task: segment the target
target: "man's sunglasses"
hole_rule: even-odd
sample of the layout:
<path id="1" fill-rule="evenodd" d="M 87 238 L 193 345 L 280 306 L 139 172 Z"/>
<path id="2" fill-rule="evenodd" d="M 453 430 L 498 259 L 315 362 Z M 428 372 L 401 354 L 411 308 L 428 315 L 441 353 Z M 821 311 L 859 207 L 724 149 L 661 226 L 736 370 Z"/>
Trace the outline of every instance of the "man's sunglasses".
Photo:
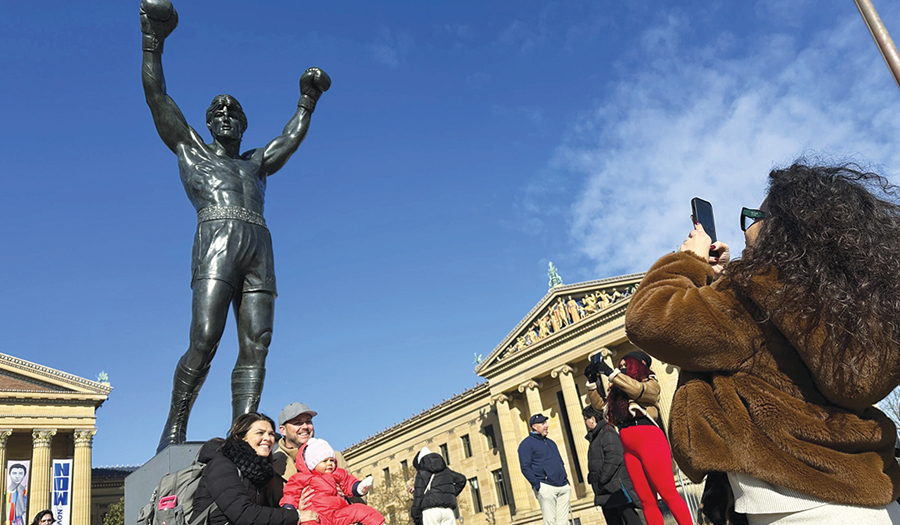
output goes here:
<path id="1" fill-rule="evenodd" d="M 741 212 L 741 230 L 745 231 L 756 222 L 765 218 L 766 214 L 764 211 L 757 210 L 744 207 Z"/>

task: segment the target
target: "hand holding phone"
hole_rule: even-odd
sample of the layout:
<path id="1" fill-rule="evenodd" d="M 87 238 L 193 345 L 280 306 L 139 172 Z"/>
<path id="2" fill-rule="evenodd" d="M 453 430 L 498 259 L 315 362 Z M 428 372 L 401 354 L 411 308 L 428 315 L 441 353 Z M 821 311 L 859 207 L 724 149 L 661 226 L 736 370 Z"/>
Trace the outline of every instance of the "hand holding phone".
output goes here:
<path id="1" fill-rule="evenodd" d="M 714 217 L 711 203 L 698 197 L 691 199 L 692 217 L 694 223 L 700 223 L 704 231 L 711 239 L 711 245 L 717 242 Z M 711 248 L 708 254 L 712 257 L 718 257 L 719 253 Z"/>
<path id="2" fill-rule="evenodd" d="M 711 203 L 705 200 L 696 197 L 691 200 L 692 213 L 692 217 L 695 223 L 698 222 L 702 225 L 706 234 L 710 236 L 712 244 L 717 241 L 714 217 Z"/>

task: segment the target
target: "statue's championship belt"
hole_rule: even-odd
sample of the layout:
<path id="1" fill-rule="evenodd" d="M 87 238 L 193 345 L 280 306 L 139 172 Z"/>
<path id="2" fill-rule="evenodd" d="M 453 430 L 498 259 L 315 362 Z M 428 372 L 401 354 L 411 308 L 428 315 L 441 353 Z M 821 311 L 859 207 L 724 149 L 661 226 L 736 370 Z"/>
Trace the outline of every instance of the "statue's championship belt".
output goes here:
<path id="1" fill-rule="evenodd" d="M 203 208 L 198 211 L 198 223 L 215 220 L 226 219 L 238 220 L 263 227 L 267 229 L 266 223 L 264 217 L 260 214 L 244 208 L 234 206 L 214 205 Z"/>

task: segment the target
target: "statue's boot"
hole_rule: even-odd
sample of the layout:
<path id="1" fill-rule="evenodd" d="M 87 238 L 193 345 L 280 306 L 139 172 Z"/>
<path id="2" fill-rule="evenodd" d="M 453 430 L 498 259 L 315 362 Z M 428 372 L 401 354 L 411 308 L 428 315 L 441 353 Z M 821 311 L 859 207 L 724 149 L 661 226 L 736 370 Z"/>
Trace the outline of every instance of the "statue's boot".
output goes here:
<path id="1" fill-rule="evenodd" d="M 239 416 L 251 412 L 256 412 L 259 404 L 263 387 L 265 375 L 265 369 L 262 367 L 248 366 L 236 366 L 232 373 L 232 392 L 233 420 Z"/>
<path id="2" fill-rule="evenodd" d="M 209 366 L 196 370 L 185 365 L 183 356 L 177 365 L 174 377 L 171 402 L 169 414 L 162 433 L 156 453 L 162 452 L 168 445 L 184 443 L 186 439 L 186 432 L 189 415 L 193 405 L 209 371 Z"/>

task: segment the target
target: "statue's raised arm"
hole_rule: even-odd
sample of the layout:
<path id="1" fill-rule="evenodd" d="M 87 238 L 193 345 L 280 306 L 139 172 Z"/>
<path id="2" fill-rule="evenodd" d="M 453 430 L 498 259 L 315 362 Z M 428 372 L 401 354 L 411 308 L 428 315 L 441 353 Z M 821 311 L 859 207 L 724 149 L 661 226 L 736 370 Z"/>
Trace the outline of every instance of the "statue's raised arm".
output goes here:
<path id="1" fill-rule="evenodd" d="M 143 57 L 142 62 L 142 81 L 147 103 L 150 108 L 158 133 L 165 144 L 174 152 L 178 144 L 186 142 L 191 139 L 191 130 L 182 113 L 173 100 L 167 94 L 161 59 L 165 39 L 177 26 L 178 16 L 170 0 L 142 0 L 140 6 Z"/>
<path id="2" fill-rule="evenodd" d="M 331 79 L 324 71 L 316 67 L 311 67 L 302 74 L 299 81 L 301 96 L 298 102 L 298 108 L 283 130 L 282 134 L 268 143 L 262 151 L 262 169 L 267 175 L 271 175 L 280 169 L 297 149 L 305 137 L 309 126 L 311 116 L 318 100 L 324 91 L 328 90 L 331 84 Z"/>

